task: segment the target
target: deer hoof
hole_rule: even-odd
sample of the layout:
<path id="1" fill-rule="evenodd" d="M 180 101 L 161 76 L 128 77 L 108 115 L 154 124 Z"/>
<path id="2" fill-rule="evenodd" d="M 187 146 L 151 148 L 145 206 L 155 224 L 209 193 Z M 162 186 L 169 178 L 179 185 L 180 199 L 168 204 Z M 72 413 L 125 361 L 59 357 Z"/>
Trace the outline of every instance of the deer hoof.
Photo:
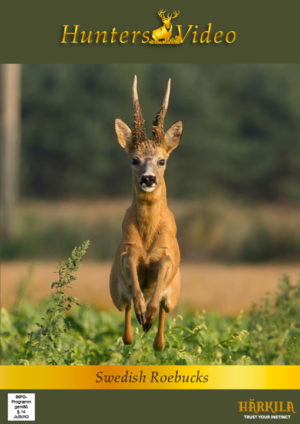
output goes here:
<path id="1" fill-rule="evenodd" d="M 145 316 L 146 306 L 143 294 L 140 292 L 138 292 L 133 298 L 133 302 L 136 315 L 138 321 L 142 326 L 146 321 L 146 320 Z"/>
<path id="2" fill-rule="evenodd" d="M 154 350 L 159 351 L 165 350 L 164 349 L 165 345 L 164 338 L 161 338 L 156 336 L 154 340 L 153 345 Z"/>
<path id="3" fill-rule="evenodd" d="M 147 322 L 143 324 L 143 330 L 144 332 L 148 332 L 152 326 L 152 323 L 149 323 Z"/>
<path id="4" fill-rule="evenodd" d="M 125 345 L 129 345 L 133 343 L 133 336 L 131 331 L 131 334 L 126 334 L 124 333 L 122 337 L 123 342 Z"/>
<path id="5" fill-rule="evenodd" d="M 139 314 L 136 313 L 136 315 L 138 322 L 142 325 L 144 325 L 146 322 L 146 318 L 145 313 Z"/>

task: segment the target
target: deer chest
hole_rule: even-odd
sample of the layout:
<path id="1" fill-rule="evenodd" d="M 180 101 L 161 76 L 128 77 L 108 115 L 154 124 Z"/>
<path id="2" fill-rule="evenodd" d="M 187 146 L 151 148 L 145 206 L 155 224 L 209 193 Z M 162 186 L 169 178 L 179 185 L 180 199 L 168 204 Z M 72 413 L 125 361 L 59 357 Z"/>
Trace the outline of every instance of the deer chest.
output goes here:
<path id="1" fill-rule="evenodd" d="M 157 281 L 158 270 L 159 266 L 158 262 L 154 262 L 146 265 L 141 263 L 138 267 L 138 276 L 141 289 L 143 293 L 146 298 L 150 297 Z"/>

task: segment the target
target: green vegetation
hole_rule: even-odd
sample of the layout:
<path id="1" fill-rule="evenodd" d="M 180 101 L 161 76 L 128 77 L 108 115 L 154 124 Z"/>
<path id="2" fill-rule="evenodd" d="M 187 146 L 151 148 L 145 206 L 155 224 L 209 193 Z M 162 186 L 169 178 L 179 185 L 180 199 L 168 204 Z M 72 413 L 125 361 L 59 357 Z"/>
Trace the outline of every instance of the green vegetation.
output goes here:
<path id="1" fill-rule="evenodd" d="M 53 365 L 59 363 L 61 356 L 69 353 L 69 345 L 63 349 L 59 349 L 59 344 L 62 334 L 67 332 L 69 328 L 68 322 L 63 314 L 70 311 L 73 305 L 79 305 L 73 296 L 67 296 L 64 290 L 72 288 L 72 282 L 78 278 L 74 275 L 78 269 L 81 261 L 86 252 L 89 245 L 89 241 L 85 241 L 81 246 L 73 249 L 71 256 L 66 262 L 61 262 L 59 266 L 58 275 L 58 281 L 53 282 L 51 286 L 55 291 L 50 298 L 46 312 L 42 318 L 42 323 L 36 323 L 38 330 L 29 333 L 29 339 L 25 346 L 25 357 L 30 359 L 34 357 L 41 358 L 48 357 L 48 363 Z"/>
<path id="2" fill-rule="evenodd" d="M 152 349 L 155 327 L 145 334 L 134 318 L 134 342 L 132 346 L 124 346 L 121 338 L 123 323 L 123 315 L 118 313 L 96 311 L 86 305 L 76 306 L 76 299 L 66 295 L 65 290 L 75 278 L 74 273 L 77 269 L 87 247 L 87 242 L 73 251 L 70 259 L 59 266 L 59 279 L 51 285 L 55 292 L 38 307 L 29 304 L 19 298 L 12 311 L 1 310 L 1 348 L 2 364 L 166 364 L 300 364 L 300 281 L 292 286 L 287 276 L 282 280 L 274 300 L 268 295 L 260 305 L 254 305 L 250 313 L 233 318 L 204 313 L 196 314 L 183 310 L 180 315 L 168 317 L 166 325 L 166 349 L 159 354 Z M 22 288 L 18 293 L 25 293 Z M 24 279 L 22 285 L 28 284 Z"/>

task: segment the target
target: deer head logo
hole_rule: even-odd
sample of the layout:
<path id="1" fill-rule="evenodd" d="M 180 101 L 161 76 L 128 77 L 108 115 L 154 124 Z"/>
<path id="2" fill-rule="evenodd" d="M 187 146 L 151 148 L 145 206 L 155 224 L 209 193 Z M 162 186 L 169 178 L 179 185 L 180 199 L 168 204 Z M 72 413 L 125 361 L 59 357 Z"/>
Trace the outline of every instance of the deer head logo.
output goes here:
<path id="1" fill-rule="evenodd" d="M 151 43 L 154 44 L 170 44 L 176 40 L 177 39 L 172 38 L 172 25 L 171 20 L 177 18 L 180 13 L 180 11 L 174 11 L 173 13 L 169 13 L 167 16 L 165 15 L 166 11 L 164 10 L 158 10 L 158 15 L 161 19 L 163 24 L 162 26 L 152 31 L 152 35 L 151 33 L 152 38 Z"/>

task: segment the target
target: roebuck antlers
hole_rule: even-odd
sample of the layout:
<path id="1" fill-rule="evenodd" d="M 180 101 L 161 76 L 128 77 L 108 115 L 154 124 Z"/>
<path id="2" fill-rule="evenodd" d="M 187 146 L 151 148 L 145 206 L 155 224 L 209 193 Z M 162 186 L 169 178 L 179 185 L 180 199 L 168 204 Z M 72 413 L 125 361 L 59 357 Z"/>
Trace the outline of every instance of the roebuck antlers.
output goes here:
<path id="1" fill-rule="evenodd" d="M 180 253 L 176 237 L 177 228 L 174 217 L 167 205 L 165 180 L 164 175 L 167 160 L 170 154 L 179 144 L 183 129 L 183 121 L 176 121 L 165 133 L 164 128 L 164 119 L 168 108 L 171 80 L 169 79 L 163 103 L 153 123 L 153 134 L 151 139 L 147 138 L 137 91 L 137 79 L 135 75 L 133 85 L 134 123 L 132 131 L 121 119 L 115 119 L 115 130 L 119 144 L 126 150 L 131 161 L 133 180 L 133 200 L 125 215 L 122 226 L 122 239 L 117 249 L 111 271 L 110 280 L 110 288 L 112 299 L 116 307 L 121 311 L 125 310 L 125 326 L 123 336 L 124 344 L 131 344 L 133 340 L 131 324 L 131 302 L 133 304 L 138 321 L 146 332 L 150 329 L 158 312 L 159 316 L 158 330 L 153 345 L 155 349 L 160 350 L 164 349 L 164 326 L 165 312 L 169 312 L 176 306 L 181 285 L 179 268 L 180 258 Z"/>

